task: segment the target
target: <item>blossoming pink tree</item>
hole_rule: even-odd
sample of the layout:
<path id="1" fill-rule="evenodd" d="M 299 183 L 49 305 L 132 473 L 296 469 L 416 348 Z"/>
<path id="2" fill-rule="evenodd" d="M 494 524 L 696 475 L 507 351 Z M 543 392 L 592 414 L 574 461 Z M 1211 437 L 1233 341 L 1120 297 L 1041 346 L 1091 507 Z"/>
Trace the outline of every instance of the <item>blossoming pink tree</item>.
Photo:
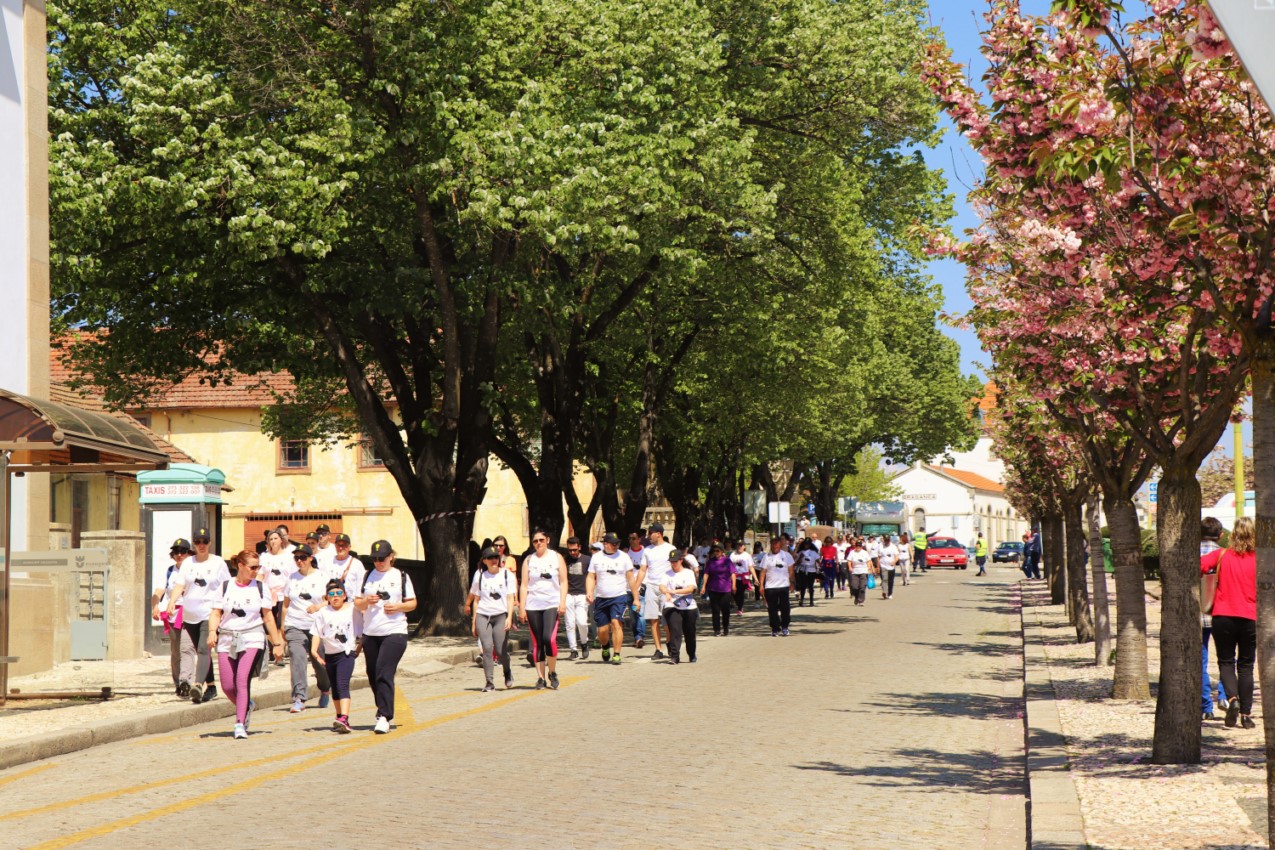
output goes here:
<path id="1" fill-rule="evenodd" d="M 1270 122 L 1232 60 L 1217 53 L 1206 10 L 1195 0 L 1153 2 L 1150 18 L 1122 24 L 1118 5 L 1097 0 L 1060 0 L 1047 18 L 1027 17 L 1013 0 L 992 0 L 984 51 L 992 65 L 986 80 L 991 106 L 983 103 L 938 48 L 926 62 L 933 89 L 986 163 L 986 178 L 973 194 L 984 221 L 967 245 L 947 247 L 968 264 L 976 308 L 972 317 L 997 366 L 1018 376 L 1057 419 L 1084 437 L 1082 445 L 1103 493 L 1117 564 L 1119 655 L 1143 601 L 1132 497 L 1152 462 L 1161 468 L 1159 533 L 1164 597 L 1160 680 L 1152 761 L 1172 763 L 1199 761 L 1198 468 L 1225 428 L 1256 351 L 1245 344 L 1244 319 L 1268 299 L 1269 228 L 1266 224 L 1270 163 L 1254 155 L 1270 135 Z M 1140 697 L 1129 668 L 1118 656 L 1115 694 Z"/>

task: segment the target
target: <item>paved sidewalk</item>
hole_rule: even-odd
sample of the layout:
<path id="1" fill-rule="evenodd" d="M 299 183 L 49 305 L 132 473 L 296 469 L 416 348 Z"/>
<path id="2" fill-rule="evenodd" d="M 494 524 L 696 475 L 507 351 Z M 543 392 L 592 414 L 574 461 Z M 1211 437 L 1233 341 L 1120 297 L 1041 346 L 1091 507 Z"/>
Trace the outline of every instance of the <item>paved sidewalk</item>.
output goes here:
<path id="1" fill-rule="evenodd" d="M 119 661 L 69 662 L 42 673 L 10 679 L 10 690 L 28 694 L 112 690 L 112 699 L 10 701 L 0 712 L 0 769 L 113 741 L 169 731 L 231 715 L 234 707 L 222 697 L 198 706 L 174 695 L 167 656 Z M 400 669 L 400 676 L 409 678 L 429 675 L 450 669 L 451 665 L 471 663 L 475 652 L 469 640 L 430 637 L 411 642 Z M 260 708 L 270 708 L 291 703 L 289 668 L 272 666 L 266 679 L 254 681 L 253 698 Z M 361 663 L 351 686 L 357 688 L 367 687 Z M 318 693 L 310 684 L 311 708 Z"/>
<path id="2" fill-rule="evenodd" d="M 1261 730 L 1226 729 L 1220 720 L 1205 724 L 1201 765 L 1163 766 L 1149 764 L 1156 704 L 1110 699 L 1112 668 L 1094 666 L 1093 644 L 1077 645 L 1062 606 L 1050 606 L 1044 582 L 1023 582 L 1023 618 L 1026 642 L 1029 733 L 1047 744 L 1050 710 L 1060 719 L 1068 765 L 1031 760 L 1033 796 L 1033 848 L 1090 848 L 1094 850 L 1195 850 L 1242 850 L 1267 847 L 1264 744 Z M 1160 605 L 1154 592 L 1148 595 L 1149 666 L 1154 694 L 1158 677 Z M 1068 782 L 1074 787 L 1083 821 L 1078 834 L 1064 828 L 1074 820 L 1062 816 Z M 1040 701 L 1033 699 L 1032 678 L 1052 683 L 1052 701 L 1046 691 Z M 1050 780 L 1051 796 L 1045 801 L 1034 796 L 1040 779 Z M 1115 611 L 1114 581 L 1107 579 L 1114 625 Z"/>

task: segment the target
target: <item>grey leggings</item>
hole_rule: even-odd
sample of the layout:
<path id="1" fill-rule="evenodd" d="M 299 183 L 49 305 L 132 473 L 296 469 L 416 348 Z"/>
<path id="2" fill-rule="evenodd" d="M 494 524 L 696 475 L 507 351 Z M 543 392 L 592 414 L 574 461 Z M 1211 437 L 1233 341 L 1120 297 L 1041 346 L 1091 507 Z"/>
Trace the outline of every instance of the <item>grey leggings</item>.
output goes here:
<path id="1" fill-rule="evenodd" d="M 288 646 L 292 692 L 292 699 L 304 702 L 307 697 L 307 685 L 306 666 L 308 661 L 313 668 L 317 686 L 320 692 L 328 692 L 331 688 L 326 666 L 315 660 L 309 655 L 312 641 L 312 633 L 293 627 L 286 627 L 285 638 Z"/>
<path id="2" fill-rule="evenodd" d="M 493 651 L 498 652 L 502 667 L 506 680 L 512 679 L 511 662 L 507 629 L 507 613 L 491 616 L 477 613 L 476 620 L 478 638 L 482 651 L 482 659 L 486 681 L 489 685 L 493 683 L 494 666 L 493 661 Z"/>
<path id="3" fill-rule="evenodd" d="M 201 685 L 214 682 L 214 666 L 207 642 L 209 633 L 207 620 L 198 623 L 184 622 L 182 627 L 190 639 L 190 647 L 189 652 L 195 659 L 195 677 L 192 683 Z M 182 652 L 187 652 L 184 644 Z"/>

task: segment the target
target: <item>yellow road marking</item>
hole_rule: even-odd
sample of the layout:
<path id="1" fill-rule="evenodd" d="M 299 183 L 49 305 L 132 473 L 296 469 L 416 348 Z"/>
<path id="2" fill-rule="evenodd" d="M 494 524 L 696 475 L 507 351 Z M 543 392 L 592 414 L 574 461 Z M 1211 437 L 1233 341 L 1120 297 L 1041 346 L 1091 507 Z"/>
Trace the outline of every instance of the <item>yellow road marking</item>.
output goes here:
<path id="1" fill-rule="evenodd" d="M 0 787 L 11 783 L 26 777 L 42 772 L 56 766 L 55 763 L 48 763 L 20 772 L 8 777 L 0 778 Z"/>
<path id="2" fill-rule="evenodd" d="M 221 802 L 229 795 L 250 791 L 266 783 L 313 768 L 353 751 L 390 742 L 395 736 L 366 737 L 340 745 L 336 749 L 299 764 L 286 767 L 242 781 L 234 785 L 112 822 L 89 828 L 32 846 L 31 850 L 57 850 L 143 823 L 206 804 Z M 541 695 L 544 691 L 533 691 L 408 726 L 399 726 L 399 735 L 408 735 L 450 722 L 490 711 L 522 700 Z M 581 676 L 562 681 L 565 687 L 589 677 Z M 92 800 L 87 799 L 48 807 L 57 809 Z M 214 773 L 249 766 L 249 762 L 232 767 L 207 772 Z M 114 794 L 93 795 L 97 797 L 108 797 L 129 792 L 125 791 Z M 276 756 L 271 759 L 258 761 L 277 761 L 281 756 Z M 155 784 L 165 785 L 174 780 L 169 780 Z M 330 748 L 334 745 L 327 745 L 316 749 Z"/>

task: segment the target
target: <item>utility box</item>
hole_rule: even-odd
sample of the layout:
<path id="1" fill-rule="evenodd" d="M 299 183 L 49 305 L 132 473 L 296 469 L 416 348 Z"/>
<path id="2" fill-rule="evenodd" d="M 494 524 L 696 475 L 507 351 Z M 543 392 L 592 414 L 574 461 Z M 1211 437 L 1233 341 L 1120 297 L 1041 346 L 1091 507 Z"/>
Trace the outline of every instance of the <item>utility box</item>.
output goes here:
<path id="1" fill-rule="evenodd" d="M 190 539 L 196 529 L 205 528 L 210 531 L 210 552 L 221 553 L 221 537 L 222 489 L 225 483 L 225 475 L 221 470 L 198 464 L 173 463 L 167 469 L 142 472 L 137 477 L 140 487 L 141 523 L 145 535 L 146 573 L 144 609 L 147 622 L 145 648 L 152 653 L 168 652 L 162 622 L 151 617 L 150 595 L 165 585 L 167 568 L 172 562 L 169 553 L 173 541 L 178 538 Z"/>

